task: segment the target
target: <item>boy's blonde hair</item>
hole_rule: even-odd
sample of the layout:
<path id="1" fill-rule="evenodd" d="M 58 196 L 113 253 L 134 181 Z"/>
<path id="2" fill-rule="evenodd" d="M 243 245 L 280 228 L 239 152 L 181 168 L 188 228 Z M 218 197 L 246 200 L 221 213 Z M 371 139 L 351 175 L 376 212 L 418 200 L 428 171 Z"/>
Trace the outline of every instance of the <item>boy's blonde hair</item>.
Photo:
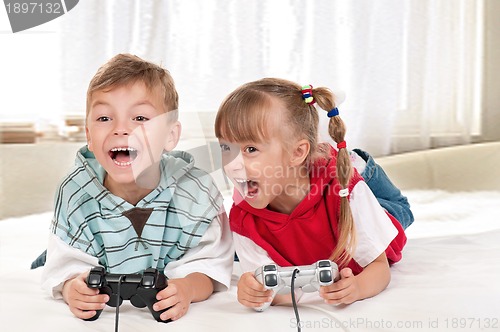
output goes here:
<path id="1" fill-rule="evenodd" d="M 328 151 L 322 145 L 318 144 L 318 135 L 319 119 L 318 112 L 314 106 L 305 102 L 302 93 L 302 86 L 287 80 L 275 78 L 266 78 L 244 84 L 228 95 L 219 108 L 215 122 L 215 133 L 217 138 L 227 140 L 231 142 L 262 142 L 269 141 L 274 130 L 281 134 L 286 149 L 287 143 L 290 148 L 294 140 L 307 139 L 310 144 L 310 151 L 305 163 L 310 166 L 316 158 L 326 155 Z M 356 244 L 355 227 L 349 202 L 347 197 L 341 197 L 341 205 L 339 221 L 339 236 L 337 245 L 330 259 L 346 265 L 352 257 Z M 339 150 L 337 158 L 336 173 L 339 182 L 342 188 L 348 188 L 352 172 L 352 167 L 347 149 L 343 148 Z M 319 107 L 327 112 L 335 108 L 335 97 L 329 89 L 321 87 L 312 89 L 312 94 Z M 334 142 L 343 142 L 346 130 L 345 125 L 340 116 L 334 116 L 330 118 L 328 131 Z M 271 128 L 270 116 L 275 110 L 271 109 L 272 97 L 280 101 L 286 110 L 282 116 L 282 128 Z"/>
<path id="2" fill-rule="evenodd" d="M 87 91 L 86 110 L 86 117 L 88 116 L 91 106 L 93 93 L 97 91 L 108 91 L 114 88 L 140 82 L 144 83 L 149 93 L 153 94 L 159 92 L 164 102 L 166 113 L 170 113 L 169 118 L 173 120 L 177 120 L 178 104 L 178 96 L 173 79 L 167 70 L 157 65 L 130 54 L 118 54 L 111 59 L 105 64 L 99 68 L 97 72 L 91 80 Z"/>

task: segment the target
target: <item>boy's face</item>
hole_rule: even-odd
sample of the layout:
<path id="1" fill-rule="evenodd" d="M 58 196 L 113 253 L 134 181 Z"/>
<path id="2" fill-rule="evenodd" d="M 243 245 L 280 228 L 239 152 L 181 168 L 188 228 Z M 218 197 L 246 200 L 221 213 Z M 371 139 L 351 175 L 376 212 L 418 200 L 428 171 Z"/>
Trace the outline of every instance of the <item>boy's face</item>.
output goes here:
<path id="1" fill-rule="evenodd" d="M 106 182 L 121 185 L 125 184 L 138 185 L 138 179 L 146 177 L 144 183 L 152 182 L 153 189 L 159 179 L 159 169 L 157 165 L 164 150 L 172 150 L 177 143 L 180 128 L 177 122 L 173 124 L 168 123 L 164 103 L 159 93 L 151 93 L 141 81 L 131 84 L 104 91 L 97 91 L 92 94 L 90 109 L 87 117 L 86 132 L 89 150 L 93 152 L 97 160 L 107 172 Z"/>

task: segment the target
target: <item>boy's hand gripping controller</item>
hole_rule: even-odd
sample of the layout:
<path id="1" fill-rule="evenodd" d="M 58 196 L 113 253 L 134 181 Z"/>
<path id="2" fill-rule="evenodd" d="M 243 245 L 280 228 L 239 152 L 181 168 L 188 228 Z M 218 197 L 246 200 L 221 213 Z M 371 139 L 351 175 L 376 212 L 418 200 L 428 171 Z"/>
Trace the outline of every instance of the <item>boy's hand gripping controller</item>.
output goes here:
<path id="1" fill-rule="evenodd" d="M 266 287 L 264 288 L 273 290 L 273 297 L 278 294 L 285 294 L 291 292 L 291 287 L 292 275 L 295 269 L 300 270 L 295 274 L 294 288 L 299 288 L 306 292 L 311 292 L 318 291 L 320 286 L 328 286 L 339 279 L 339 274 L 337 265 L 333 262 L 329 260 L 320 260 L 314 264 L 303 266 L 280 267 L 275 264 L 264 265 L 256 270 L 255 275 L 256 279 Z M 268 308 L 271 302 L 267 302 L 262 306 L 254 309 L 257 311 L 263 311 Z"/>
<path id="2" fill-rule="evenodd" d="M 113 307 L 119 306 L 125 300 L 129 300 L 134 307 L 142 308 L 147 306 L 154 318 L 160 322 L 168 322 L 171 320 L 161 321 L 160 314 L 167 310 L 157 311 L 153 310 L 153 306 L 157 301 L 156 294 L 168 286 L 167 279 L 164 274 L 153 268 L 146 269 L 142 274 L 112 274 L 106 273 L 103 267 L 98 266 L 91 269 L 86 281 L 89 288 L 98 288 L 101 294 L 108 294 L 110 298 L 106 305 Z M 96 320 L 103 310 L 97 310 L 97 314 L 93 317 L 86 320 Z"/>

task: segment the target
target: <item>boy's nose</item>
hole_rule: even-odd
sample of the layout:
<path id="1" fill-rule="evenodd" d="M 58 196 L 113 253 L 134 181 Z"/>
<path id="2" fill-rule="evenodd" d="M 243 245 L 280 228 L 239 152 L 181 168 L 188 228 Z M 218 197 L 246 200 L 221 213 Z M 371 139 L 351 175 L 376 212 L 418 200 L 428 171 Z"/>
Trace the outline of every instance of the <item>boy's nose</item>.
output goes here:
<path id="1" fill-rule="evenodd" d="M 115 129 L 114 134 L 115 135 L 121 135 L 128 136 L 129 134 L 128 130 L 124 129 Z"/>
<path id="2" fill-rule="evenodd" d="M 116 121 L 114 128 L 114 132 L 113 130 L 114 135 L 124 135 L 126 136 L 130 134 L 131 130 L 127 125 L 126 121 Z"/>

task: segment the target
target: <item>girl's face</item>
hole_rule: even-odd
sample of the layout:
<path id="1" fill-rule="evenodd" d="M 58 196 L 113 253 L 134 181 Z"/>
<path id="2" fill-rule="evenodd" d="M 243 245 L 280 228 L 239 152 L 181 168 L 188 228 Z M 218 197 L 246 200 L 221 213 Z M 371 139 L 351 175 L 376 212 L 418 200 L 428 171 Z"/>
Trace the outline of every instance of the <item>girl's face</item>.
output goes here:
<path id="1" fill-rule="evenodd" d="M 279 116 L 272 116 L 268 124 L 271 135 L 265 142 L 230 142 L 223 139 L 219 139 L 222 155 L 222 161 L 225 173 L 246 202 L 255 208 L 261 209 L 267 207 L 273 210 L 284 213 L 290 213 L 293 209 L 304 196 L 304 185 L 308 186 L 308 176 L 305 180 L 301 168 L 306 166 L 297 165 L 294 161 L 294 155 L 286 149 L 282 125 Z"/>
<path id="2" fill-rule="evenodd" d="M 225 172 L 245 201 L 255 208 L 265 208 L 282 195 L 288 183 L 287 164 L 282 145 L 276 140 L 266 143 L 241 142 L 243 143 L 229 142 L 221 140 L 220 142 L 222 154 L 222 160 Z"/>

